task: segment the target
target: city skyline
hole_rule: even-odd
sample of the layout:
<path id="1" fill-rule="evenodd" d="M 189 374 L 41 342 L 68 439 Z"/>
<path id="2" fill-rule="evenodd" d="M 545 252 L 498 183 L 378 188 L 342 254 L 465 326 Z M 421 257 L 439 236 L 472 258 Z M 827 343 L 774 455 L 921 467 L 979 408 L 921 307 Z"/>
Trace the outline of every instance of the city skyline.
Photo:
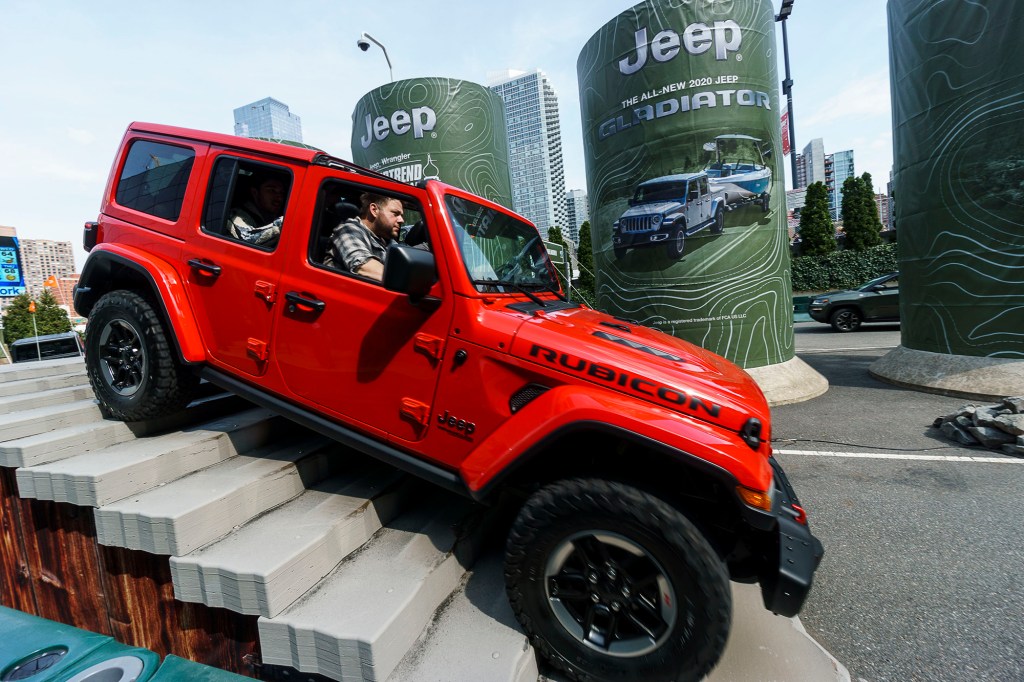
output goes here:
<path id="1" fill-rule="evenodd" d="M 633 5 L 627 2 L 569 0 L 556 6 L 530 1 L 511 8 L 493 8 L 457 1 L 443 12 L 423 11 L 423 4 L 397 0 L 389 25 L 367 8 L 345 8 L 344 30 L 338 30 L 336 2 L 310 0 L 273 25 L 276 37 L 293 48 L 254 60 L 251 50 L 236 50 L 222 38 L 225 25 L 238 36 L 264 36 L 273 3 L 257 0 L 248 12 L 187 0 L 170 7 L 129 5 L 120 1 L 90 7 L 62 0 L 43 6 L 22 0 L 5 3 L 5 20 L 0 27 L 0 54 L 8 105 L 0 113 L 0 223 L 17 226 L 22 236 L 73 241 L 78 268 L 85 262 L 80 240 L 83 222 L 95 219 L 116 146 L 131 120 L 151 121 L 231 133 L 230 110 L 270 95 L 302 113 L 303 141 L 350 159 L 351 114 L 360 96 L 389 81 L 384 55 L 375 47 L 364 53 L 354 45 L 360 30 L 368 30 L 387 47 L 396 79 L 439 76 L 485 83 L 489 72 L 506 69 L 543 70 L 558 94 L 566 188 L 585 188 L 576 60 L 584 44 L 597 30 Z M 788 24 L 794 100 L 795 148 L 801 150 L 808 140 L 822 136 L 833 149 L 855 149 L 858 173 L 869 171 L 881 184 L 891 169 L 891 121 L 885 0 L 866 0 L 855 7 L 797 0 Z M 105 47 L 97 51 L 80 50 L 80 34 Z M 184 35 L 194 44 L 188 51 L 177 50 Z M 844 50 L 821 50 L 823 44 L 846 45 Z M 82 106 L 101 96 L 104 107 Z M 428 50 L 415 35 L 431 37 Z M 488 25 L 501 26 L 497 33 L 479 29 Z M 459 49 L 444 47 L 457 37 Z M 154 57 L 175 52 L 174 60 Z M 782 42 L 776 39 L 780 63 Z M 193 20 L 201 9 L 203 22 Z"/>

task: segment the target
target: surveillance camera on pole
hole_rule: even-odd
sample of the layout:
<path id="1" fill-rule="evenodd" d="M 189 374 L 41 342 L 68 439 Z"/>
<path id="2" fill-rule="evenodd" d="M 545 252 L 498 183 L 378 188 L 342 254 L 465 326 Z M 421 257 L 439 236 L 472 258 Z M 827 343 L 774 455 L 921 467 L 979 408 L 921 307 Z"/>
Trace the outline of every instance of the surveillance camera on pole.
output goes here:
<path id="1" fill-rule="evenodd" d="M 370 43 L 376 44 L 383 52 L 389 68 L 389 72 L 392 83 L 394 80 L 392 66 L 386 48 L 378 41 L 367 33 L 363 32 L 357 40 L 357 47 L 366 53 L 370 47 Z"/>

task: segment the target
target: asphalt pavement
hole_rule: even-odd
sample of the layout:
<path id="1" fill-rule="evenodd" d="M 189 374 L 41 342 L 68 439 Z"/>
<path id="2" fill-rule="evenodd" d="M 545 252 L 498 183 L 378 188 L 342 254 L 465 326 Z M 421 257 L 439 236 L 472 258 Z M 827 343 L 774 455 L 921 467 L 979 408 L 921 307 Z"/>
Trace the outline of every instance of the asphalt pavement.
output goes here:
<path id="1" fill-rule="evenodd" d="M 866 325 L 854 333 L 837 333 L 821 323 L 795 323 L 796 354 L 828 379 L 830 389 L 817 399 L 773 408 L 773 447 L 809 513 L 812 529 L 825 545 L 825 555 L 800 618 L 808 633 L 847 668 L 852 680 L 881 681 L 932 680 L 1024 680 L 1024 584 L 1019 575 L 1024 563 L 1024 507 L 1019 500 L 1024 487 L 1024 460 L 981 448 L 965 448 L 948 441 L 931 425 L 935 418 L 953 412 L 969 401 L 898 388 L 870 377 L 868 367 L 900 343 L 899 325 Z"/>

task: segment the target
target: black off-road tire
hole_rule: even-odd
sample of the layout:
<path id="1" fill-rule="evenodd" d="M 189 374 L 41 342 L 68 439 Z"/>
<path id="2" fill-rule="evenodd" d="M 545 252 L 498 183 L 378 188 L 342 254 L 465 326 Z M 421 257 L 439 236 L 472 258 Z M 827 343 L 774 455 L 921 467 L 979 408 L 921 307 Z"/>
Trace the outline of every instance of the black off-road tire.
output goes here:
<path id="1" fill-rule="evenodd" d="M 830 314 L 830 324 L 835 331 L 842 332 L 851 332 L 856 330 L 860 327 L 862 320 L 861 314 L 856 308 L 850 307 L 838 308 Z"/>
<path id="2" fill-rule="evenodd" d="M 661 682 L 700 680 L 717 664 L 726 642 L 731 623 L 731 594 L 727 569 L 699 530 L 679 511 L 661 499 L 632 486 L 599 479 L 572 479 L 546 486 L 526 501 L 513 525 L 507 544 L 505 579 L 511 606 L 535 648 L 550 664 L 575 680 L 599 682 L 653 680 Z"/>
<path id="3" fill-rule="evenodd" d="M 724 210 L 720 205 L 715 213 L 714 220 L 712 224 L 711 231 L 714 234 L 721 234 L 724 230 L 725 225 L 724 218 Z"/>
<path id="4" fill-rule="evenodd" d="M 669 241 L 666 246 L 666 252 L 669 259 L 674 260 L 680 260 L 685 252 L 686 229 L 685 223 L 672 231 Z"/>
<path id="5" fill-rule="evenodd" d="M 104 414 L 123 421 L 139 421 L 158 418 L 178 411 L 190 402 L 199 379 L 178 361 L 163 323 L 151 304 L 139 294 L 125 290 L 116 290 L 103 295 L 91 311 L 86 334 L 86 365 L 90 382 Z"/>
<path id="6" fill-rule="evenodd" d="M 627 247 L 614 246 L 613 249 L 614 256 L 617 261 L 621 261 L 625 258 L 628 251 Z"/>

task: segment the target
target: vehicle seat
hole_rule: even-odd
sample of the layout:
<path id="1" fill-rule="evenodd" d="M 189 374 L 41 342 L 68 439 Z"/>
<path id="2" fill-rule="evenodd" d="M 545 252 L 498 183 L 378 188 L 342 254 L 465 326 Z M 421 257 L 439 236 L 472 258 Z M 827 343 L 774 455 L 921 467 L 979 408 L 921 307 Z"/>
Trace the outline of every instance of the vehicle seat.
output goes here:
<path id="1" fill-rule="evenodd" d="M 314 255 L 314 262 L 323 263 L 331 243 L 331 238 L 333 231 L 339 224 L 359 215 L 359 207 L 351 203 L 343 200 L 337 202 L 332 208 L 325 208 L 321 221 L 321 225 L 317 239 L 316 251 Z"/>

